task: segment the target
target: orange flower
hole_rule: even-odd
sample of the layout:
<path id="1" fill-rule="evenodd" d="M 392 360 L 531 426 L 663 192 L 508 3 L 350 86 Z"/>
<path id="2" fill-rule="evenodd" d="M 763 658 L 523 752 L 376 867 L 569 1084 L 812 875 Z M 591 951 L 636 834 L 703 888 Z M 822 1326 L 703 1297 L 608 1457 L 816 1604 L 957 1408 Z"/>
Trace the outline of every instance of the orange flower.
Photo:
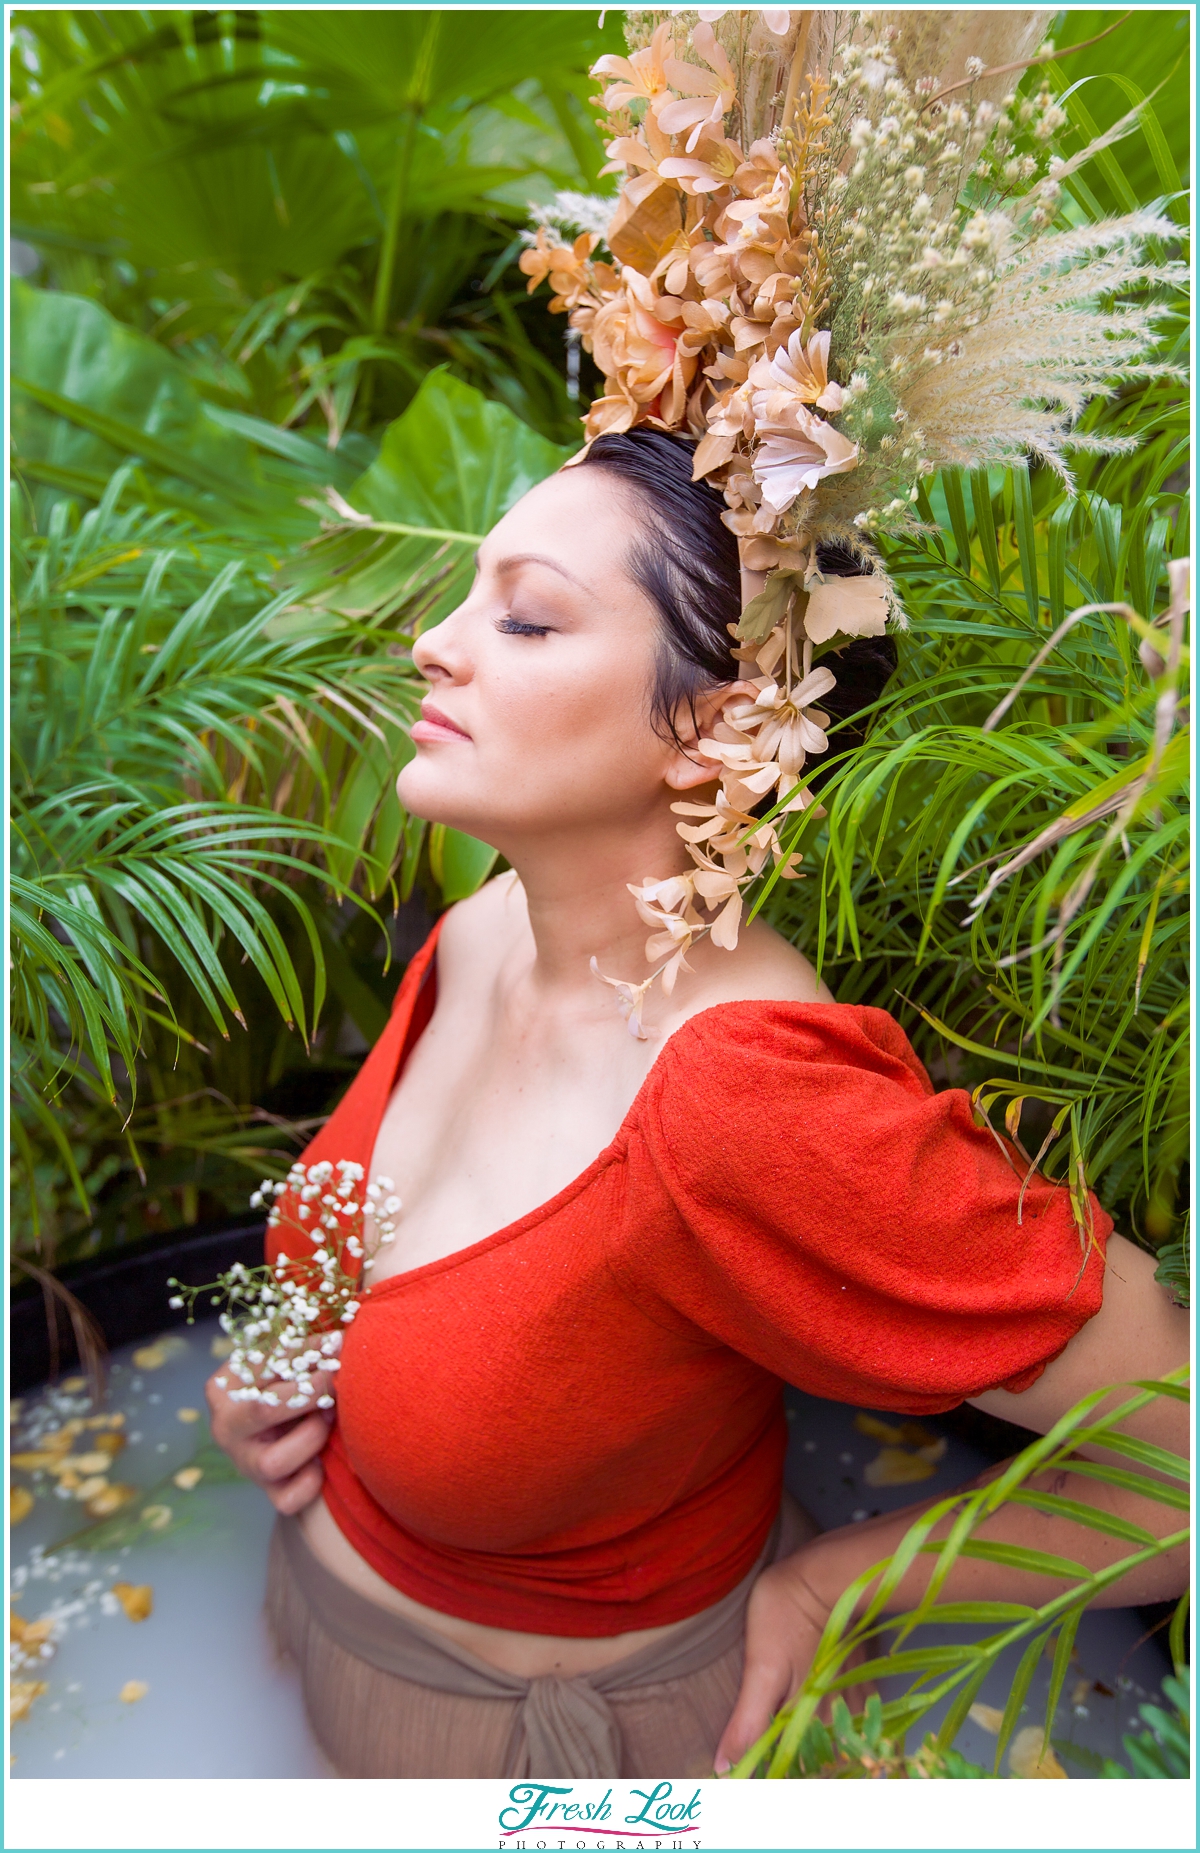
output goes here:
<path id="1" fill-rule="evenodd" d="M 666 184 L 679 191 L 678 182 L 662 172 L 663 164 L 671 161 L 673 150 L 671 137 L 663 132 L 652 115 L 648 115 L 640 129 L 632 135 L 619 137 L 605 146 L 609 159 L 600 174 L 616 173 L 631 166 L 641 171 L 636 178 L 626 179 L 621 191 L 632 207 L 639 206 L 659 185 Z"/>
<path id="2" fill-rule="evenodd" d="M 659 162 L 659 171 L 664 178 L 677 180 L 685 193 L 693 196 L 705 192 L 715 192 L 730 186 L 743 161 L 742 151 L 737 144 L 718 134 L 715 138 L 703 140 L 694 155 L 682 157 L 673 156 Z"/>
<path id="3" fill-rule="evenodd" d="M 605 375 L 606 395 L 593 406 L 587 426 L 589 436 L 601 430 L 625 430 L 659 400 L 657 416 L 668 428 L 681 422 L 686 408 L 687 390 L 697 368 L 694 354 L 680 351 L 680 337 L 686 329 L 679 298 L 657 296 L 648 280 L 628 266 L 623 271 L 621 292 L 597 312 L 592 333 L 594 357 Z"/>
<path id="4" fill-rule="evenodd" d="M 711 27 L 701 23 L 692 32 L 692 44 L 710 66 L 707 72 L 673 57 L 664 59 L 663 69 L 671 88 L 696 101 L 681 100 L 656 104 L 655 114 L 662 128 L 673 135 L 691 129 L 686 151 L 690 154 L 696 146 L 704 126 L 708 125 L 720 137 L 724 118 L 736 101 L 736 79 L 725 53 L 717 41 Z"/>
<path id="5" fill-rule="evenodd" d="M 822 664 L 809 672 L 794 689 L 782 688 L 773 680 L 764 678 L 753 701 L 728 705 L 724 713 L 730 726 L 742 735 L 754 731 L 752 757 L 760 763 L 775 762 L 780 770 L 793 784 L 808 755 L 826 752 L 829 743 L 823 727 L 826 717 L 811 706 L 836 685 L 836 677 Z"/>
<path id="6" fill-rule="evenodd" d="M 697 932 L 702 930 L 704 924 L 694 907 L 695 877 L 689 873 L 665 879 L 649 878 L 641 885 L 626 884 L 635 899 L 639 915 L 645 923 L 656 929 L 646 943 L 645 954 L 649 963 L 665 957 L 669 960 L 661 972 L 664 993 L 670 996 L 680 970 L 690 969 L 686 963 L 686 955 Z"/>
<path id="7" fill-rule="evenodd" d="M 591 75 L 599 77 L 609 76 L 617 79 L 603 93 L 603 103 L 610 112 L 632 101 L 643 100 L 653 105 L 669 88 L 663 62 L 675 55 L 670 22 L 664 22 L 657 28 L 649 45 L 625 58 L 611 53 L 601 57 L 591 69 Z"/>
<path id="8" fill-rule="evenodd" d="M 828 378 L 828 360 L 831 336 L 826 330 L 813 334 L 806 346 L 798 329 L 791 336 L 785 349 L 780 349 L 769 361 L 765 358 L 756 363 L 749 376 L 751 385 L 760 390 L 755 399 L 755 413 L 760 422 L 767 423 L 787 413 L 794 402 L 813 404 L 834 413 L 842 409 L 845 396 L 842 387 Z"/>
<path id="9" fill-rule="evenodd" d="M 536 244 L 526 248 L 518 258 L 518 268 L 529 277 L 528 293 L 532 293 L 548 276 L 556 298 L 550 305 L 552 312 L 573 306 L 590 291 L 592 278 L 589 260 L 600 240 L 596 234 L 583 233 L 575 239 L 573 246 L 551 245 L 545 226 L 538 226 Z"/>

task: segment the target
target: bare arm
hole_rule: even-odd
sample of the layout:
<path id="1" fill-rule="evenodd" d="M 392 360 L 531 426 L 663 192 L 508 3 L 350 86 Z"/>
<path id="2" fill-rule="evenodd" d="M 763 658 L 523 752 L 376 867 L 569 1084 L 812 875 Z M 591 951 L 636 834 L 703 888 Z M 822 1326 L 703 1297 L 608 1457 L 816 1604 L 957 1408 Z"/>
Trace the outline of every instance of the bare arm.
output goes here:
<path id="1" fill-rule="evenodd" d="M 717 1752 L 717 1771 L 733 1764 L 765 1730 L 776 1710 L 800 1689 L 833 1603 L 858 1576 L 893 1553 L 916 1518 L 937 1501 L 928 1500 L 871 1520 L 823 1534 L 758 1578 L 747 1614 L 747 1648 L 742 1690 Z M 1110 1238 L 1103 1306 L 1029 1390 L 1019 1394 L 998 1390 L 970 1399 L 975 1407 L 1043 1433 L 1089 1392 L 1106 1385 L 1158 1378 L 1188 1362 L 1189 1321 L 1154 1279 L 1154 1261 L 1122 1237 Z M 1072 1521 L 1010 1504 L 984 1523 L 976 1535 L 1066 1557 L 1095 1572 L 1129 1554 L 1130 1545 Z M 1182 1514 L 1146 1497 L 1066 1472 L 1036 1478 L 1031 1484 L 1129 1520 L 1160 1538 L 1181 1529 Z M 1062 1592 L 1062 1581 L 974 1559 L 959 1559 L 943 1589 L 945 1599 L 1041 1603 Z M 1188 1547 L 1179 1546 L 1113 1585 L 1095 1606 L 1122 1606 L 1174 1598 L 1187 1587 Z M 1186 1457 L 1189 1451 L 1189 1406 L 1163 1395 L 1128 1421 L 1127 1432 Z M 934 1559 L 923 1556 L 906 1573 L 887 1608 L 888 1613 L 914 1608 L 926 1588 Z M 1096 1412 L 1102 1415 L 1126 1399 L 1119 1394 L 1105 1400 Z M 1105 1459 L 1103 1451 L 1081 1447 L 1079 1453 Z M 944 1536 L 950 1527 L 945 1522 L 933 1535 Z"/>

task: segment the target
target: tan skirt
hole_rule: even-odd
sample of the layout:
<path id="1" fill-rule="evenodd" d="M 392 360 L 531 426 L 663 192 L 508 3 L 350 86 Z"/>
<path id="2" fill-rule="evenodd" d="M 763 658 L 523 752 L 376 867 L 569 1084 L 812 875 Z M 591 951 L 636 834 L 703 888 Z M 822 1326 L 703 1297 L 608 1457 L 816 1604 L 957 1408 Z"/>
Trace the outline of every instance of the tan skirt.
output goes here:
<path id="1" fill-rule="evenodd" d="M 816 1530 L 805 1512 L 785 1492 L 779 1515 L 758 1561 L 733 1592 L 667 1636 L 598 1671 L 568 1679 L 551 1676 L 529 1679 L 501 1671 L 421 1624 L 383 1609 L 346 1586 L 312 1555 L 295 1520 L 278 1519 L 271 1541 L 266 1612 L 277 1649 L 298 1666 L 311 1726 L 339 1776 L 355 1778 L 464 1778 L 711 1777 L 716 1747 L 737 1699 L 743 1664 L 745 1610 L 754 1581 L 765 1565 L 791 1553 Z"/>

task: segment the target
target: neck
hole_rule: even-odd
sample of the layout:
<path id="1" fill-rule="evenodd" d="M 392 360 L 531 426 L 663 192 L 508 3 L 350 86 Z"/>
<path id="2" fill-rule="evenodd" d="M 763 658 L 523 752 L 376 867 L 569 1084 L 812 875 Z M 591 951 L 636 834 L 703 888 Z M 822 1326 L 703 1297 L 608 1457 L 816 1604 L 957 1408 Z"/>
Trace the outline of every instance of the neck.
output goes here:
<path id="1" fill-rule="evenodd" d="M 655 877 L 664 878 L 691 865 L 675 829 L 676 819 L 665 804 L 660 814 L 647 819 L 644 827 L 631 829 L 627 822 L 580 836 L 579 832 L 514 846 L 508 856 L 524 890 L 534 948 L 533 966 L 525 975 L 540 993 L 573 993 L 600 998 L 599 987 L 589 968 L 593 956 L 606 975 L 638 981 L 649 974 L 644 947 L 650 930 L 641 920 L 627 885 Z"/>

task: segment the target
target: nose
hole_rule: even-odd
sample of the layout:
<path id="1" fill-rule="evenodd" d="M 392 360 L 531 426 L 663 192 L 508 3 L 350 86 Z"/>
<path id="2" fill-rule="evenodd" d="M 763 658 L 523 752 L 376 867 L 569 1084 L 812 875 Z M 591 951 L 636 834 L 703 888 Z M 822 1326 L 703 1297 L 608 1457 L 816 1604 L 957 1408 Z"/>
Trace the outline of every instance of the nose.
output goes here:
<path id="1" fill-rule="evenodd" d="M 434 628 L 421 634 L 414 642 L 412 653 L 414 666 L 429 683 L 445 682 L 460 684 L 470 679 L 471 667 L 465 648 L 464 628 L 459 619 L 462 608 L 460 607 Z"/>

